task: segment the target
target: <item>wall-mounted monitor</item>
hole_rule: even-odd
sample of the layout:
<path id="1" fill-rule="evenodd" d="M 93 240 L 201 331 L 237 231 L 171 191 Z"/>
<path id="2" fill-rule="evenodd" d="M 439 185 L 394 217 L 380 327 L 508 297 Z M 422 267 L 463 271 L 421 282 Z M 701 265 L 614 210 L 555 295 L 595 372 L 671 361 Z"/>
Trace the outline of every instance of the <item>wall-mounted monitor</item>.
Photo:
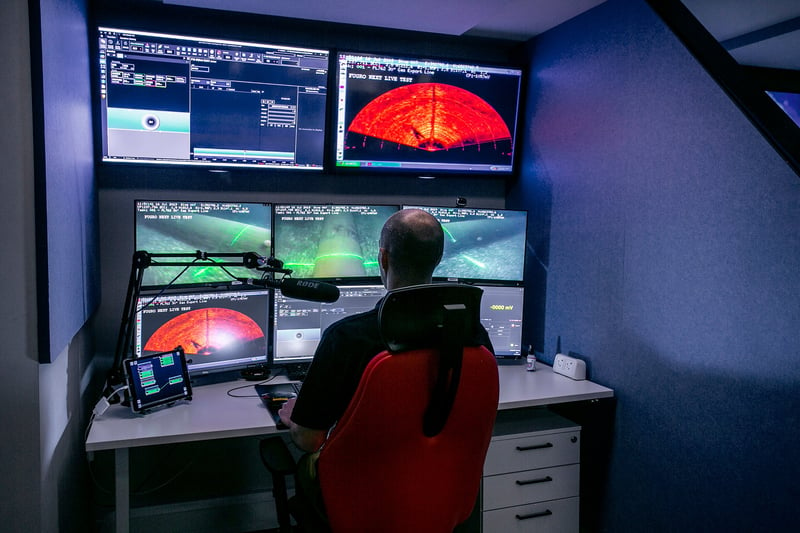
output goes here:
<path id="1" fill-rule="evenodd" d="M 135 249 L 155 254 L 192 254 L 199 250 L 208 254 L 253 252 L 267 258 L 271 252 L 271 205 L 264 203 L 156 200 L 135 200 Z M 223 267 L 213 266 L 212 262 L 236 262 L 236 258 L 212 258 L 206 261 L 197 261 L 185 271 L 182 266 L 161 266 L 156 263 L 169 261 L 191 263 L 192 258 L 162 258 L 154 257 L 154 264 L 146 269 L 143 276 L 143 287 L 207 285 L 231 282 L 234 277 L 251 278 L 261 277 L 259 272 L 245 267 Z"/>
<path id="2" fill-rule="evenodd" d="M 234 370 L 267 363 L 267 346 L 269 329 L 270 290 L 232 290 L 177 293 L 157 295 L 143 295 L 138 298 L 134 338 L 134 356 L 139 357 L 172 350 L 181 345 L 186 355 L 189 371 L 192 375 Z"/>
<path id="3" fill-rule="evenodd" d="M 365 169 L 371 172 L 384 171 L 409 172 L 429 174 L 446 173 L 507 175 L 513 171 L 514 153 L 522 74 L 521 69 L 448 61 L 342 52 L 337 55 L 337 69 L 334 131 L 335 143 L 334 164 L 341 169 Z"/>
<path id="4" fill-rule="evenodd" d="M 325 50 L 104 27 L 98 29 L 99 103 L 100 142 L 102 161 L 111 162 L 194 165 L 217 167 L 262 167 L 286 169 L 323 169 L 329 53 Z"/>
<path id="5" fill-rule="evenodd" d="M 445 238 L 443 258 L 434 272 L 434 278 L 455 279 L 478 282 L 487 281 L 519 283 L 523 282 L 526 251 L 527 211 L 457 207 L 403 206 L 421 208 L 436 217 L 442 225 Z"/>
<path id="6" fill-rule="evenodd" d="M 275 258 L 284 262 L 285 268 L 292 270 L 292 278 L 316 278 L 338 280 L 352 280 L 360 278 L 377 280 L 380 275 L 378 260 L 379 238 L 384 222 L 400 208 L 396 205 L 274 204 L 274 236 L 273 247 Z"/>

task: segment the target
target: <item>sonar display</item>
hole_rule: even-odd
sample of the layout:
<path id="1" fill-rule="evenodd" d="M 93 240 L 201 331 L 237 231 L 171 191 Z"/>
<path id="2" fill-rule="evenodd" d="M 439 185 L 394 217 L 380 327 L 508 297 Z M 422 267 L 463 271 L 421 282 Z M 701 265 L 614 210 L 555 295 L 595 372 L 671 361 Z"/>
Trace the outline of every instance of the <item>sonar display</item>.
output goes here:
<path id="1" fill-rule="evenodd" d="M 511 141 L 511 133 L 499 113 L 489 104 L 474 93 L 451 85 L 439 83 L 417 83 L 393 89 L 375 98 L 356 115 L 347 131 L 427 151 L 446 150 L 490 143 L 496 148 L 499 141 Z"/>
<path id="2" fill-rule="evenodd" d="M 152 334 L 143 347 L 146 352 L 164 351 L 166 347 L 182 346 L 186 354 L 191 354 L 212 357 L 217 353 L 240 349 L 253 343 L 263 344 L 265 337 L 263 329 L 249 317 L 237 311 L 223 308 L 205 308 L 186 312 L 170 320 Z"/>
<path id="3" fill-rule="evenodd" d="M 432 59 L 397 57 L 341 52 L 338 56 L 338 75 L 335 123 L 335 166 L 345 171 L 430 172 L 443 172 L 473 174 L 510 174 L 513 170 L 514 150 L 522 71 L 509 66 L 480 65 Z"/>
<path id="4" fill-rule="evenodd" d="M 268 321 L 270 294 L 266 289 L 245 291 L 195 292 L 175 294 L 162 294 L 155 297 L 143 295 L 137 301 L 135 353 L 139 356 L 175 349 L 179 345 L 188 356 L 192 356 L 189 370 L 212 368 L 216 369 L 266 360 Z"/>

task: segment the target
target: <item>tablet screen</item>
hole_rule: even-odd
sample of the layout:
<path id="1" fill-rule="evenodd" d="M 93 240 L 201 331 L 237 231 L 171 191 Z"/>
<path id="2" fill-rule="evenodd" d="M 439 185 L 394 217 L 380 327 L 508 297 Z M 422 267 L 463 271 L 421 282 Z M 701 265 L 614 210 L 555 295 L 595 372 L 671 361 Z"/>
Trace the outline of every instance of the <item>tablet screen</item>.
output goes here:
<path id="1" fill-rule="evenodd" d="M 134 412 L 143 412 L 156 406 L 172 402 L 181 399 L 191 399 L 191 385 L 189 379 L 185 355 L 182 347 L 169 351 L 133 359 L 127 359 L 125 363 L 131 407 Z"/>

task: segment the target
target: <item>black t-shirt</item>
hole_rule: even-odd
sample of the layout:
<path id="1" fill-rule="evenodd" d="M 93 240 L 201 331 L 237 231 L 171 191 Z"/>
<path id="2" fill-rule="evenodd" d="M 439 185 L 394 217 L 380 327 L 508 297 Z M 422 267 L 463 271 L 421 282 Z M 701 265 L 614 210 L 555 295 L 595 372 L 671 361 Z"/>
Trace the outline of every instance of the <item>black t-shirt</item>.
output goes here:
<path id="1" fill-rule="evenodd" d="M 381 301 L 370 311 L 342 319 L 328 327 L 323 334 L 295 405 L 291 419 L 297 424 L 311 429 L 327 430 L 334 425 L 344 413 L 357 388 L 364 370 L 371 359 L 386 349 L 381 339 L 378 318 L 378 311 Z M 476 329 L 476 338 L 469 344 L 486 346 L 493 353 L 492 344 L 485 329 L 480 323 Z"/>

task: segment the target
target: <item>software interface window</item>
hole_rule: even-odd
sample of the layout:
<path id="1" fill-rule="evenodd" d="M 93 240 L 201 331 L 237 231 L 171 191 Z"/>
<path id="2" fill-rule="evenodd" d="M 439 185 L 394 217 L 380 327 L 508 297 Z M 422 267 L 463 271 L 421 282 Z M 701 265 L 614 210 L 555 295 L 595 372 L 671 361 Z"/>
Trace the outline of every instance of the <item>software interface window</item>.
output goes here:
<path id="1" fill-rule="evenodd" d="M 321 50 L 107 28 L 99 28 L 100 92 L 103 160 L 145 163 L 149 162 L 231 166 L 291 167 L 321 169 L 323 164 L 328 62 L 329 52 Z"/>

